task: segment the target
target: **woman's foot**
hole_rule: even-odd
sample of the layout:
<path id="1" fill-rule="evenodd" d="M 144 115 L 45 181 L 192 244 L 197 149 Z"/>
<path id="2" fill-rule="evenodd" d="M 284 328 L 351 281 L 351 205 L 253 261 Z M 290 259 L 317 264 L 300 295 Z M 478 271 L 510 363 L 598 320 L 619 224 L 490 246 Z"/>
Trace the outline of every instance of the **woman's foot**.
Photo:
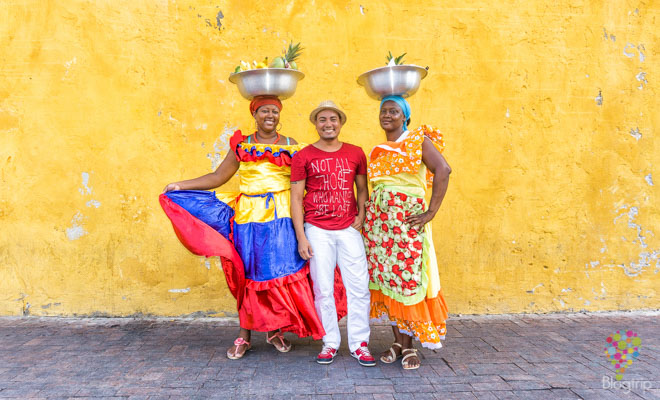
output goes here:
<path id="1" fill-rule="evenodd" d="M 401 352 L 402 348 L 401 344 L 394 342 L 389 349 L 382 353 L 380 357 L 380 361 L 384 363 L 389 364 L 393 363 L 402 356 Z"/>
<path id="2" fill-rule="evenodd" d="M 404 370 L 412 370 L 420 368 L 421 362 L 417 353 L 417 349 L 413 348 L 408 348 L 402 350 L 403 357 L 401 362 Z"/>
<path id="3" fill-rule="evenodd" d="M 242 358 L 248 350 L 250 350 L 251 346 L 249 342 L 245 341 L 242 337 L 238 337 L 234 342 L 233 346 L 230 347 L 227 351 L 227 356 L 229 359 L 236 360 Z"/>
<path id="4" fill-rule="evenodd" d="M 281 331 L 275 331 L 267 333 L 267 342 L 275 347 L 277 351 L 284 353 L 289 352 L 292 347 L 290 342 L 286 339 L 284 337 Z"/>

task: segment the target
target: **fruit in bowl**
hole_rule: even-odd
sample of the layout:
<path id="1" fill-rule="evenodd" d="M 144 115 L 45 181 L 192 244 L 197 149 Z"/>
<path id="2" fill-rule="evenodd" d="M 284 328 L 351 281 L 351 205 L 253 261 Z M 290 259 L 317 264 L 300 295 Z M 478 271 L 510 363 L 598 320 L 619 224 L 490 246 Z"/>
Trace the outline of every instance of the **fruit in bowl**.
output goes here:
<path id="1" fill-rule="evenodd" d="M 388 62 L 386 66 L 370 70 L 360 75 L 357 80 L 358 84 L 364 87 L 368 95 L 374 99 L 379 100 L 390 95 L 398 95 L 405 98 L 411 96 L 419 89 L 421 79 L 426 78 L 428 67 L 424 68 L 416 65 L 402 63 L 405 53 L 395 58 L 390 51 L 386 57 Z"/>
<path id="2" fill-rule="evenodd" d="M 286 49 L 283 50 L 283 55 L 276 57 L 269 65 L 267 56 L 262 62 L 253 61 L 252 63 L 241 61 L 239 65 L 235 67 L 233 73 L 237 73 L 255 69 L 276 68 L 291 69 L 297 70 L 298 69 L 296 61 L 301 54 L 303 49 L 300 45 L 300 42 L 294 45 L 291 41 Z"/>
<path id="3" fill-rule="evenodd" d="M 404 53 L 398 57 L 394 57 L 391 52 L 390 50 L 387 55 L 386 58 L 388 62 L 386 65 L 390 66 L 393 65 L 404 65 L 403 61 L 403 57 L 408 53 Z"/>
<path id="4" fill-rule="evenodd" d="M 287 49 L 283 51 L 283 56 L 279 56 L 274 59 L 272 63 L 267 67 L 272 68 L 285 68 L 298 69 L 295 60 L 299 57 L 302 52 L 303 48 L 300 46 L 300 42 L 294 45 L 291 41 Z"/>

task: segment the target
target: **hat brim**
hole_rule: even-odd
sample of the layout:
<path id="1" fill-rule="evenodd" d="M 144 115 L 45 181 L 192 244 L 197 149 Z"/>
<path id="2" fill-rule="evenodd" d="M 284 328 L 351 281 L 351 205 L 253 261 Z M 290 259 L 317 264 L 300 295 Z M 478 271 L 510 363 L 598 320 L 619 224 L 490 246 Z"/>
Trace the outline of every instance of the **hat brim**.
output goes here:
<path id="1" fill-rule="evenodd" d="M 331 110 L 336 112 L 340 117 L 341 124 L 344 125 L 346 122 L 347 118 L 345 113 L 341 110 L 335 107 L 327 106 L 323 107 L 318 107 L 311 112 L 309 118 L 311 123 L 315 124 L 317 115 L 322 111 L 327 110 Z"/>

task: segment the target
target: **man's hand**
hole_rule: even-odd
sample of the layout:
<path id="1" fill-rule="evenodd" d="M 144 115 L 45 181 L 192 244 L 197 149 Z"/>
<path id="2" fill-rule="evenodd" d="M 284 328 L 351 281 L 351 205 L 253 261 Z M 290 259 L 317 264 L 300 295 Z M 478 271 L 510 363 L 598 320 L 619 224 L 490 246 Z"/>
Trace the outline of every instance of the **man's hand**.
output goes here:
<path id="1" fill-rule="evenodd" d="M 409 216 L 406 220 L 406 224 L 407 223 L 414 227 L 415 225 L 419 230 L 423 229 L 426 224 L 431 221 L 434 215 L 433 215 L 428 211 L 425 212 L 420 214 L 418 214 Z"/>
<path id="2" fill-rule="evenodd" d="M 360 216 L 359 214 L 357 217 L 356 215 L 354 222 L 350 225 L 359 232 L 361 232 L 365 219 L 365 215 Z"/>
<path id="3" fill-rule="evenodd" d="M 305 260 L 309 260 L 312 256 L 313 258 L 313 252 L 312 247 L 308 240 L 305 238 L 303 238 L 298 240 L 298 249 L 299 255 Z"/>

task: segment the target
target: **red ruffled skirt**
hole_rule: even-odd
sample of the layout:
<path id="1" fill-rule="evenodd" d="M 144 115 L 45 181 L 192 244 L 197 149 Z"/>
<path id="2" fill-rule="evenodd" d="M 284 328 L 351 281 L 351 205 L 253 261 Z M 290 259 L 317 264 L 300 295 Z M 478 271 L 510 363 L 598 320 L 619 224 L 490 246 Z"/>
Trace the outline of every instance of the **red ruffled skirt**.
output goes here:
<path id="1" fill-rule="evenodd" d="M 165 193 L 160 196 L 160 202 L 166 214 L 171 221 L 177 236 L 184 246 L 196 255 L 213 256 L 220 256 L 228 288 L 237 301 L 237 306 L 241 328 L 265 332 L 279 330 L 293 333 L 300 337 L 312 336 L 316 340 L 321 339 L 326 333 L 315 310 L 311 279 L 309 275 L 309 267 L 306 263 L 300 270 L 280 278 L 258 281 L 247 279 L 243 262 L 230 239 L 208 224 L 216 221 L 205 221 L 218 216 L 217 208 L 221 210 L 227 205 L 217 200 L 211 192 L 204 193 L 187 191 Z M 347 311 L 345 292 L 338 269 L 335 275 L 335 294 L 338 318 L 345 316 Z M 203 210 L 209 217 L 192 208 L 190 199 L 197 201 L 200 197 L 206 199 Z"/>

